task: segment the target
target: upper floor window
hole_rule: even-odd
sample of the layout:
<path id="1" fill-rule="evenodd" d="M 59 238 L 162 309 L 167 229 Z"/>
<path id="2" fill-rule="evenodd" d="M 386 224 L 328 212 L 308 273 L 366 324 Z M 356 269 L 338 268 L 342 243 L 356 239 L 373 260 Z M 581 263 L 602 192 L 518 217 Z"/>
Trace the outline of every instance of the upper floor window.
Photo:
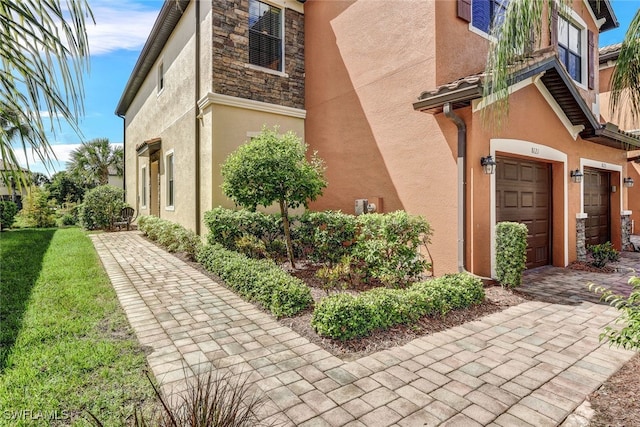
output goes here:
<path id="1" fill-rule="evenodd" d="M 490 31 L 492 24 L 499 28 L 502 24 L 509 0 L 472 0 L 471 9 L 472 26 L 481 31 L 488 34 Z"/>
<path id="2" fill-rule="evenodd" d="M 163 62 L 158 63 L 157 74 L 157 93 L 161 92 L 164 88 L 164 77 L 165 79 L 164 72 L 164 67 Z"/>
<path id="3" fill-rule="evenodd" d="M 582 30 L 574 24 L 562 16 L 558 16 L 558 52 L 560 60 L 565 66 L 570 76 L 578 83 L 582 83 L 582 66 L 583 60 L 582 35 Z"/>
<path id="4" fill-rule="evenodd" d="M 278 8 L 258 0 L 249 0 L 249 63 L 255 65 L 277 71 L 283 71 L 283 15 L 282 10 Z"/>

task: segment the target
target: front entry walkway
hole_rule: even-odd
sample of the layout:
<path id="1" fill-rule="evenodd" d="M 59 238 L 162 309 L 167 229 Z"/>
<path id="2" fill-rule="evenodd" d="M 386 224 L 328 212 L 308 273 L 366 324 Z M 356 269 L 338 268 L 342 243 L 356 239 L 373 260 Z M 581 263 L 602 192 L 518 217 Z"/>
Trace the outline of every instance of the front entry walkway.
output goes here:
<path id="1" fill-rule="evenodd" d="M 551 268 L 529 272 L 524 289 L 534 294 L 546 296 L 544 301 L 533 300 L 469 323 L 417 339 L 405 345 L 373 354 L 355 361 L 345 362 L 305 339 L 190 266 L 148 242 L 136 231 L 92 235 L 93 242 L 139 340 L 149 351 L 148 362 L 166 394 L 184 389 L 185 377 L 213 367 L 247 375 L 251 384 L 263 391 L 268 400 L 263 417 L 286 425 L 305 426 L 483 426 L 554 426 L 562 424 L 578 405 L 634 354 L 599 343 L 597 334 L 619 314 L 606 305 L 583 300 L 588 293 L 584 285 L 591 278 L 623 282 L 629 274 L 592 275 Z M 640 267 L 640 258 L 631 256 L 626 262 Z"/>

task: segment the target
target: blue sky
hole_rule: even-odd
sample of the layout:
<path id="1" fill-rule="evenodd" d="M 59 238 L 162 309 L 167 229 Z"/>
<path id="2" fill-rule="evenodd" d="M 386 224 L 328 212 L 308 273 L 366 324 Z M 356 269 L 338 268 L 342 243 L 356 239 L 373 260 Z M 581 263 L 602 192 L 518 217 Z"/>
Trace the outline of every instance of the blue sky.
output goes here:
<path id="1" fill-rule="evenodd" d="M 89 25 L 89 37 L 91 53 L 91 71 L 85 78 L 85 116 L 81 119 L 80 124 L 84 139 L 107 138 L 114 143 L 121 143 L 123 139 L 123 120 L 113 114 L 126 83 L 162 5 L 163 0 L 89 0 L 97 25 Z M 49 139 L 59 161 L 54 165 L 55 170 L 46 171 L 43 165 L 30 160 L 30 169 L 50 174 L 65 169 L 65 163 L 69 153 L 80 144 L 81 138 L 63 125 L 61 130 Z M 619 28 L 600 34 L 600 47 L 622 41 L 631 19 L 640 6 L 640 0 L 611 0 L 613 7 L 620 24 Z M 17 153 L 23 159 L 24 153 Z"/>

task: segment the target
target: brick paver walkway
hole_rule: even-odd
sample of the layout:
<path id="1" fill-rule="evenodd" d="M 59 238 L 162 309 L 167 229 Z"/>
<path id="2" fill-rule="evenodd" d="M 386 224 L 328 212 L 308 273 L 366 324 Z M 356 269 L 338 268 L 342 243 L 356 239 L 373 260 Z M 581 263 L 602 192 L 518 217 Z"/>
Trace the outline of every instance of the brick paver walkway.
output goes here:
<path id="1" fill-rule="evenodd" d="M 149 366 L 167 394 L 183 389 L 185 377 L 215 367 L 248 376 L 249 382 L 264 392 L 268 400 L 262 417 L 288 425 L 313 426 L 482 426 L 554 426 L 562 424 L 582 401 L 634 354 L 599 343 L 597 334 L 619 314 L 606 305 L 584 300 L 589 295 L 584 286 L 589 280 L 622 283 L 630 273 L 601 275 L 568 272 L 564 269 L 545 268 L 528 274 L 523 289 L 545 297 L 544 301 L 534 300 L 445 331 L 416 339 L 405 345 L 346 362 L 318 347 L 190 266 L 148 242 L 135 231 L 91 235 L 92 239 L 130 322 L 143 346 L 147 346 Z M 623 259 L 628 266 L 640 265 L 639 254 L 631 254 Z"/>

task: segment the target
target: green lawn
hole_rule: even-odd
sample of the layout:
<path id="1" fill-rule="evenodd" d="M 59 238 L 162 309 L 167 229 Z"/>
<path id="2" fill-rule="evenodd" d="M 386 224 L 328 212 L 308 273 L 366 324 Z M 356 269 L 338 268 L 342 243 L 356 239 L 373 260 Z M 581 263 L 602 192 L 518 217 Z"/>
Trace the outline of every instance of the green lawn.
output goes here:
<path id="1" fill-rule="evenodd" d="M 81 229 L 63 229 L 7 231 L 0 234 L 0 426 L 33 425 L 90 425 L 86 415 L 89 410 L 100 418 L 105 426 L 122 425 L 142 401 L 147 408 L 154 404 L 153 391 L 143 372 L 146 367 L 145 357 L 125 317 L 91 242 Z"/>

